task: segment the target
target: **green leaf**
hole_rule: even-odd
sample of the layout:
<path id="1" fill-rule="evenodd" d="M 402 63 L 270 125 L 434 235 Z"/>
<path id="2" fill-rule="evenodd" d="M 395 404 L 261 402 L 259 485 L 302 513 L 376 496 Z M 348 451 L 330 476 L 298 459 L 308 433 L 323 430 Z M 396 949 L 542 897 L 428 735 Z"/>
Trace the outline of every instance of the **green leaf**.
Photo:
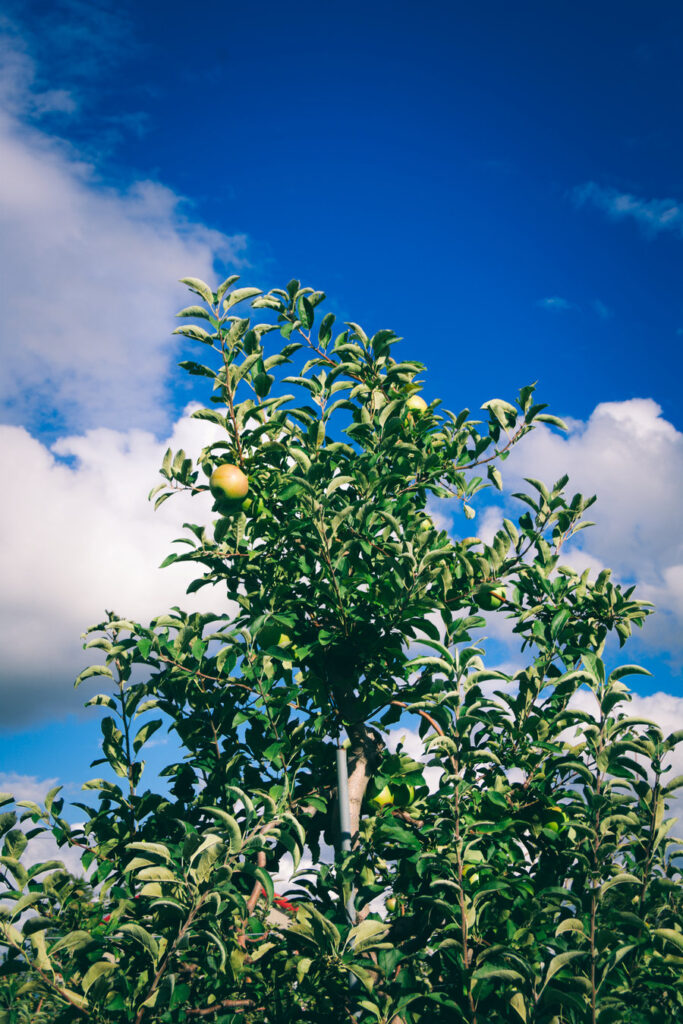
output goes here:
<path id="1" fill-rule="evenodd" d="M 511 998 L 509 1002 L 510 1006 L 521 1019 L 523 1022 L 527 1022 L 527 1014 L 525 998 L 521 992 L 516 992 Z"/>
<path id="2" fill-rule="evenodd" d="M 80 686 L 85 680 L 94 676 L 106 676 L 113 679 L 113 672 L 105 665 L 93 665 L 83 671 L 77 678 L 74 683 L 74 687 Z"/>
<path id="3" fill-rule="evenodd" d="M 98 706 L 105 706 L 112 710 L 117 710 L 117 704 L 114 698 L 105 694 L 97 694 L 89 699 L 85 704 L 85 707 Z"/>
<path id="4" fill-rule="evenodd" d="M 171 863 L 171 856 L 169 851 L 163 844 L 154 842 L 131 842 L 126 845 L 126 849 L 136 851 L 142 852 L 148 855 L 154 855 L 162 857 L 167 863 Z"/>
<path id="5" fill-rule="evenodd" d="M 227 311 L 239 303 L 247 299 L 252 298 L 261 294 L 261 289 L 253 287 L 242 287 L 229 293 L 225 299 L 223 308 Z"/>
<path id="6" fill-rule="evenodd" d="M 553 638 L 557 637 L 558 633 L 567 625 L 571 617 L 571 613 L 570 609 L 566 607 L 562 607 L 554 614 L 551 623 L 550 631 Z"/>
<path id="7" fill-rule="evenodd" d="M 239 275 L 231 275 L 220 284 L 216 292 L 217 300 L 219 303 L 227 290 L 239 280 Z"/>
<path id="8" fill-rule="evenodd" d="M 582 921 L 576 918 L 565 918 L 558 926 L 555 932 L 556 937 L 567 932 L 584 932 L 584 927 Z"/>
<path id="9" fill-rule="evenodd" d="M 517 971 L 506 967 L 486 964 L 473 972 L 473 980 L 476 982 L 486 980 L 492 978 L 509 982 L 524 982 L 524 976 Z"/>
<path id="10" fill-rule="evenodd" d="M 541 991 L 543 991 L 551 979 L 563 968 L 572 961 L 580 957 L 586 956 L 585 952 L 581 950 L 571 950 L 554 956 L 551 960 L 548 967 Z"/>
<path id="11" fill-rule="evenodd" d="M 144 724 L 140 729 L 136 735 L 133 742 L 134 749 L 136 754 L 152 735 L 161 727 L 163 723 L 161 719 L 156 719 Z"/>
<path id="12" fill-rule="evenodd" d="M 213 301 L 213 293 L 206 283 L 196 278 L 189 277 L 187 278 L 180 279 L 180 283 L 186 284 L 188 288 L 195 293 L 200 295 L 210 306 Z"/>
<path id="13" fill-rule="evenodd" d="M 200 342 L 204 344 L 213 345 L 213 338 L 207 331 L 200 327 L 195 325 L 187 325 L 174 329 L 171 333 L 175 335 L 181 335 Z"/>
<path id="14" fill-rule="evenodd" d="M 61 951 L 65 950 L 72 953 L 86 946 L 92 942 L 92 937 L 89 932 L 82 930 L 74 930 L 61 938 L 55 944 L 50 947 L 49 951 L 50 957 Z"/>
<path id="15" fill-rule="evenodd" d="M 265 892 L 268 903 L 272 905 L 275 893 L 273 881 L 270 875 L 264 868 L 258 866 L 254 868 L 254 875 L 261 884 Z"/>
<path id="16" fill-rule="evenodd" d="M 197 849 L 195 850 L 190 859 L 191 864 L 204 853 L 208 849 L 222 845 L 223 841 L 221 837 L 215 834 L 208 834 Z"/>
<path id="17" fill-rule="evenodd" d="M 534 417 L 535 422 L 543 422 L 557 427 L 564 432 L 568 432 L 569 429 L 566 423 L 558 417 L 550 414 L 542 413 Z"/>
<path id="18" fill-rule="evenodd" d="M 369 919 L 366 919 L 359 924 L 354 926 L 350 929 L 346 940 L 345 947 L 353 947 L 357 953 L 375 944 L 388 934 L 389 929 L 389 925 L 383 922 Z"/>
<path id="19" fill-rule="evenodd" d="M 197 305 L 193 305 L 183 309 L 175 315 L 178 318 L 193 317 L 205 318 L 204 319 L 210 320 L 210 315 L 205 308 Z"/>
<path id="20" fill-rule="evenodd" d="M 160 865 L 153 865 L 155 866 L 143 867 L 138 871 L 136 876 L 138 880 L 142 881 L 167 882 L 178 882 L 176 875 L 169 869 Z"/>
<path id="21" fill-rule="evenodd" d="M 304 295 L 300 295 L 297 300 L 297 314 L 302 324 L 306 329 L 310 329 L 312 327 L 314 320 L 314 309 L 307 297 Z"/>
<path id="22" fill-rule="evenodd" d="M 654 928 L 651 933 L 663 939 L 683 952 L 683 934 L 680 932 L 670 928 Z"/>
<path id="23" fill-rule="evenodd" d="M 512 404 L 500 399 L 493 399 L 484 403 L 481 408 L 488 411 L 493 419 L 504 428 L 514 426 L 517 417 L 518 411 Z"/>
<path id="24" fill-rule="evenodd" d="M 600 887 L 600 895 L 604 895 L 608 891 L 615 886 L 621 884 L 642 884 L 642 880 L 636 876 L 626 872 L 621 872 L 608 880 Z"/>
<path id="25" fill-rule="evenodd" d="M 500 472 L 494 465 L 489 465 L 487 472 L 488 477 L 498 491 L 503 491 L 503 480 Z"/>
<path id="26" fill-rule="evenodd" d="M 155 963 L 158 961 L 159 951 L 157 943 L 153 936 L 141 925 L 134 923 L 125 923 L 118 926 L 117 933 L 121 933 L 134 939 L 148 952 Z"/>
<path id="27" fill-rule="evenodd" d="M 301 957 L 297 960 L 296 965 L 297 980 L 300 985 L 305 976 L 309 971 L 313 963 L 312 959 L 307 957 Z"/>
<path id="28" fill-rule="evenodd" d="M 83 991 L 87 994 L 92 985 L 101 977 L 112 972 L 116 969 L 116 965 L 108 961 L 97 961 L 90 967 L 83 978 L 82 983 Z"/>
<path id="29" fill-rule="evenodd" d="M 665 740 L 663 745 L 666 752 L 673 749 L 680 743 L 683 742 L 683 729 L 679 729 L 671 733 Z"/>

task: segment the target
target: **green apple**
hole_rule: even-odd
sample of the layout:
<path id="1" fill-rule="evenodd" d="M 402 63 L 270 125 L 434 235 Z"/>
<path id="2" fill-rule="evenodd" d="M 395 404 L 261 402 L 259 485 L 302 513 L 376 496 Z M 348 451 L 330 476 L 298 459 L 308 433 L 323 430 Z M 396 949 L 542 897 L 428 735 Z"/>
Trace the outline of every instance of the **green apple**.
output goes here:
<path id="1" fill-rule="evenodd" d="M 395 911 L 397 904 L 397 899 L 393 896 L 389 896 L 385 901 L 385 906 L 388 911 L 391 912 Z"/>
<path id="2" fill-rule="evenodd" d="M 427 410 L 428 406 L 424 399 L 418 394 L 413 394 L 407 399 L 406 406 L 410 411 L 420 415 L 422 414 Z"/>
<path id="3" fill-rule="evenodd" d="M 222 464 L 215 469 L 211 475 L 209 483 L 211 492 L 217 500 L 226 500 L 232 503 L 241 502 L 247 495 L 249 488 L 249 482 L 247 476 L 234 464 Z"/>
<path id="4" fill-rule="evenodd" d="M 285 648 L 291 645 L 292 641 L 290 637 L 285 633 L 281 631 L 281 627 L 274 623 L 270 623 L 265 625 L 260 631 L 258 635 L 258 640 L 261 647 L 265 649 L 276 646 L 281 648 Z"/>
<path id="5" fill-rule="evenodd" d="M 415 796 L 415 789 L 413 785 L 406 783 L 400 783 L 394 787 L 393 793 L 395 806 L 399 808 L 404 808 L 409 806 L 413 803 Z"/>
<path id="6" fill-rule="evenodd" d="M 373 803 L 378 807 L 382 808 L 386 806 L 394 804 L 394 795 L 389 786 L 385 785 L 382 790 L 373 797 L 371 801 Z"/>
<path id="7" fill-rule="evenodd" d="M 491 611 L 496 610 L 506 601 L 507 597 L 505 588 L 499 585 L 485 584 L 478 588 L 474 595 L 476 602 L 482 610 Z"/>
<path id="8" fill-rule="evenodd" d="M 544 821 L 545 827 L 554 832 L 558 833 L 568 820 L 563 808 L 558 805 L 551 805 L 548 809 L 548 811 L 553 813 L 549 820 Z"/>

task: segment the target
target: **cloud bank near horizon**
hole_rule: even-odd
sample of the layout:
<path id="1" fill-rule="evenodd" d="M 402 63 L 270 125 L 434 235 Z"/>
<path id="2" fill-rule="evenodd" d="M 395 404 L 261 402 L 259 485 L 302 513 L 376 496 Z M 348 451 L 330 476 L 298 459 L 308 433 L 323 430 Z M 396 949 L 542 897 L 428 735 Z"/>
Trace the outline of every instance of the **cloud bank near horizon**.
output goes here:
<path id="1" fill-rule="evenodd" d="M 0 595 L 0 703 L 4 728 L 15 727 L 81 709 L 85 697 L 71 686 L 77 674 L 97 657 L 82 651 L 80 636 L 88 626 L 104 619 L 106 608 L 143 622 L 178 605 L 188 610 L 228 611 L 227 596 L 206 588 L 201 595 L 186 596 L 185 590 L 193 575 L 191 565 L 158 568 L 182 532 L 181 522 L 209 523 L 211 517 L 209 497 L 178 494 L 155 513 L 146 496 L 158 479 L 158 470 L 166 446 L 196 453 L 217 437 L 215 426 L 189 417 L 190 406 L 166 440 L 161 441 L 141 430 L 122 432 L 101 428 L 62 439 L 49 448 L 20 427 L 0 426 L 0 474 L 14 483 L 11 499 L 0 504 L 0 554 L 4 567 L 4 586 Z"/>
<path id="2" fill-rule="evenodd" d="M 203 522 L 210 519 L 210 501 L 178 494 L 155 513 L 145 497 L 157 479 L 164 448 L 183 448 L 192 456 L 217 437 L 215 426 L 189 418 L 190 407 L 163 442 L 141 430 L 117 431 L 103 428 L 65 437 L 49 447 L 20 427 L 0 426 L 0 473 L 15 484 L 12 500 L 0 504 L 0 537 L 6 584 L 0 600 L 0 695 L 7 727 L 35 721 L 81 707 L 81 694 L 74 696 L 70 684 L 86 663 L 78 639 L 86 626 L 102 619 L 105 608 L 144 621 L 176 604 L 189 609 L 226 610 L 226 596 L 207 589 L 189 599 L 184 592 L 192 571 L 185 565 L 158 570 L 184 520 Z M 541 426 L 524 439 L 504 465 L 506 493 L 521 489 L 524 477 L 533 476 L 552 483 L 560 468 L 569 472 L 571 488 L 600 495 L 590 513 L 598 525 L 580 534 L 581 546 L 566 551 L 563 561 L 578 569 L 611 566 L 619 580 L 638 583 L 640 596 L 656 601 L 659 609 L 643 630 L 643 641 L 652 655 L 680 656 L 680 634 L 683 623 L 683 550 L 679 514 L 683 496 L 683 435 L 661 416 L 661 409 L 649 399 L 600 404 L 586 423 L 574 422 L 567 439 Z M 493 533 L 501 514 L 499 508 L 480 506 L 482 533 Z M 498 640 L 509 643 L 509 658 L 520 656 L 503 619 Z"/>

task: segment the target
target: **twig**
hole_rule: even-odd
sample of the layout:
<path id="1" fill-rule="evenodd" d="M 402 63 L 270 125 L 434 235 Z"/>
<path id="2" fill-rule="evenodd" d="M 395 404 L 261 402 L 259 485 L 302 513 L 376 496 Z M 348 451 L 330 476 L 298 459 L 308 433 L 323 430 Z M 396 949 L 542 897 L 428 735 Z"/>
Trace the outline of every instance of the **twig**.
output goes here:
<path id="1" fill-rule="evenodd" d="M 189 1017 L 196 1016 L 201 1017 L 208 1016 L 224 1009 L 234 1010 L 239 1012 L 251 1009 L 260 1011 L 264 1011 L 266 1007 L 257 1007 L 256 1003 L 250 999 L 226 999 L 203 1008 L 187 1009 L 183 1012 Z"/>

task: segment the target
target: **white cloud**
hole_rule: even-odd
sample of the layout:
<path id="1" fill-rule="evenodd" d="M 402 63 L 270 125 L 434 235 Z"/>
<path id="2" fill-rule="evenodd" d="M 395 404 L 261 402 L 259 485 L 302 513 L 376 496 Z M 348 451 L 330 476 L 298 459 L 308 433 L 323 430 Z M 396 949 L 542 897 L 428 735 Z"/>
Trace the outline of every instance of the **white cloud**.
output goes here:
<path id="1" fill-rule="evenodd" d="M 0 597 L 0 698 L 5 726 L 81 708 L 84 697 L 72 688 L 73 679 L 92 657 L 82 651 L 80 635 L 87 626 L 104 618 L 105 608 L 144 621 L 176 604 L 189 610 L 226 611 L 228 604 L 225 594 L 207 587 L 199 595 L 185 596 L 185 588 L 194 574 L 189 566 L 157 567 L 173 548 L 171 541 L 183 533 L 179 524 L 185 520 L 202 523 L 211 518 L 209 497 L 178 494 L 155 512 L 146 495 L 156 482 L 163 452 L 167 446 L 195 454 L 217 436 L 215 426 L 185 416 L 176 424 L 168 441 L 159 442 L 150 434 L 136 429 L 125 433 L 102 428 L 60 440 L 51 451 L 20 427 L 0 426 L 0 475 L 8 482 L 7 499 L 0 504 L 0 545 L 4 584 Z M 72 457 L 72 466 L 56 459 L 55 454 Z"/>
<path id="2" fill-rule="evenodd" d="M 663 232 L 673 232 L 679 235 L 683 234 L 683 204 L 679 200 L 668 198 L 661 199 L 655 198 L 648 199 L 607 187 L 603 187 L 592 181 L 573 189 L 573 197 L 577 207 L 589 204 L 595 206 L 614 220 L 630 219 L 636 222 L 647 235 L 652 237 Z"/>
<path id="3" fill-rule="evenodd" d="M 576 307 L 568 300 L 559 296 L 552 296 L 538 300 L 536 304 L 538 307 L 551 311 L 567 311 Z"/>
<path id="4" fill-rule="evenodd" d="M 598 500 L 587 514 L 597 525 L 577 535 L 578 544 L 563 553 L 563 562 L 577 568 L 610 566 L 619 580 L 639 583 L 639 597 L 655 601 L 660 611 L 647 622 L 642 639 L 677 658 L 681 656 L 680 636 L 683 623 L 683 535 L 680 512 L 683 502 L 683 435 L 661 415 L 661 409 L 651 398 L 599 404 L 585 425 L 573 423 L 567 439 L 541 425 L 515 448 L 504 468 L 505 489 L 520 490 L 524 477 L 535 477 L 551 484 L 566 471 L 569 475 L 568 493 L 578 490 L 586 496 L 597 494 Z"/>
<path id="5" fill-rule="evenodd" d="M 395 728 L 390 730 L 386 738 L 387 746 L 390 752 L 395 753 L 398 745 L 402 745 L 403 751 L 416 761 L 423 763 L 429 760 L 430 756 L 425 749 L 424 742 L 417 730 Z M 439 786 L 439 781 L 442 774 L 442 768 L 435 767 L 425 767 L 423 775 L 430 792 L 435 792 Z M 430 729 L 430 734 L 434 731 Z"/>
<path id="6" fill-rule="evenodd" d="M 661 691 L 647 696 L 632 694 L 630 702 L 623 702 L 615 711 L 631 717 L 648 719 L 659 726 L 665 739 L 672 733 L 683 728 L 683 699 Z M 679 744 L 665 757 L 663 765 L 665 770 L 663 778 L 665 785 L 678 776 L 683 774 L 683 744 Z M 570 700 L 570 707 L 586 712 L 597 719 L 598 715 L 598 703 L 594 694 L 586 688 L 580 688 Z M 669 808 L 666 818 L 677 818 L 679 823 L 672 830 L 673 835 L 683 835 L 683 790 L 669 798 Z M 575 742 L 577 737 L 575 730 L 569 729 L 563 737 L 566 742 Z M 649 768 L 648 762 L 639 755 L 634 756 L 644 767 Z M 651 781 L 655 778 L 650 770 Z"/>
<path id="7" fill-rule="evenodd" d="M 76 103 L 68 89 L 40 90 L 35 85 L 35 66 L 15 34 L 0 37 L 4 66 L 0 82 L 0 99 L 5 100 L 0 119 L 0 145 L 3 155 L 3 172 L 0 178 L 0 246 L 2 322 L 0 329 L 0 356 L 4 370 L 0 387 L 0 415 L 13 422 L 40 423 L 55 413 L 68 429 L 83 429 L 97 424 L 114 427 L 133 425 L 160 432 L 168 427 L 168 376 L 178 346 L 169 336 L 175 324 L 172 316 L 188 295 L 177 279 L 188 275 L 215 280 L 214 263 L 234 268 L 241 261 L 246 244 L 245 236 L 227 236 L 191 219 L 182 198 L 162 184 L 144 179 L 119 188 L 105 183 L 97 168 L 75 149 L 42 129 L 35 119 L 42 113 L 71 110 Z"/>
<path id="8" fill-rule="evenodd" d="M 81 863 L 81 855 L 79 850 L 65 846 L 60 848 L 50 832 L 45 832 L 30 840 L 21 860 L 25 866 L 29 867 L 37 863 L 55 859 L 62 861 L 71 873 L 78 876 L 84 874 Z M 32 801 L 42 807 L 47 793 L 59 783 L 56 778 L 39 778 L 12 772 L 0 773 L 0 792 L 10 793 L 18 801 Z M 17 814 L 21 815 L 23 808 L 16 808 Z M 5 806 L 2 811 L 7 811 L 10 806 Z"/>

